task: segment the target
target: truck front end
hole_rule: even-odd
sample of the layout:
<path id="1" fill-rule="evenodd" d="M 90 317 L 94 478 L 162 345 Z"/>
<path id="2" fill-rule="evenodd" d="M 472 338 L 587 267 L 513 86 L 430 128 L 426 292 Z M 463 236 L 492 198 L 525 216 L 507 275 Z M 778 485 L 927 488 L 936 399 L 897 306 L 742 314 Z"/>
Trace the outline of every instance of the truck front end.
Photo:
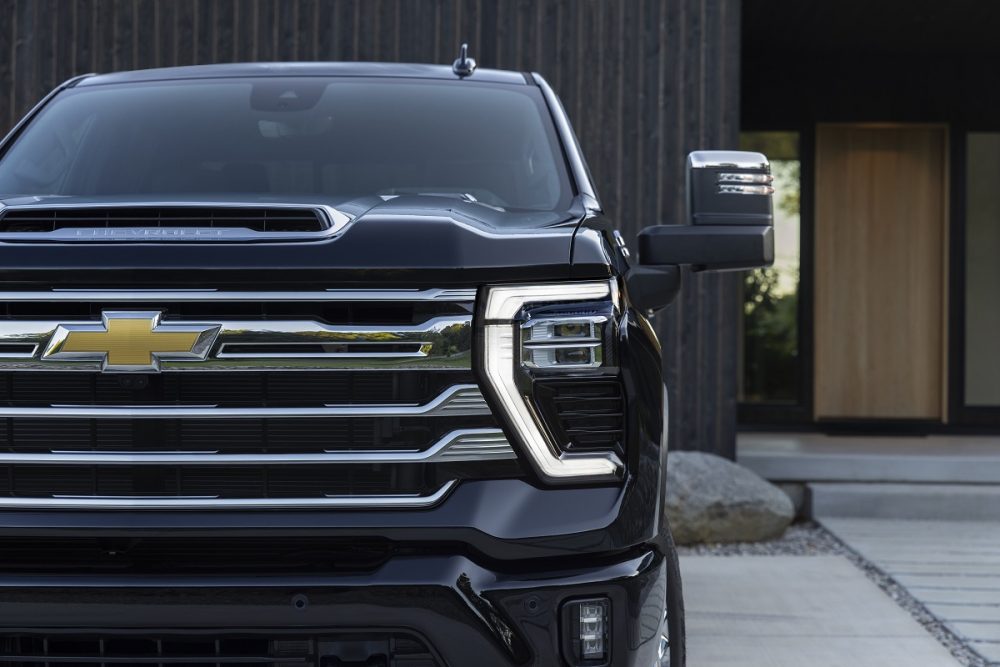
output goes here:
<path id="1" fill-rule="evenodd" d="M 391 666 L 546 665 L 651 667 L 669 662 L 667 601 L 676 581 L 676 556 L 661 514 L 665 462 L 663 392 L 659 347 L 642 307 L 634 306 L 627 254 L 600 220 L 599 205 L 563 112 L 542 80 L 526 74 L 484 71 L 458 76 L 449 68 L 375 65 L 233 65 L 85 77 L 65 84 L 30 114 L 0 148 L 0 665 L 50 664 Z"/>

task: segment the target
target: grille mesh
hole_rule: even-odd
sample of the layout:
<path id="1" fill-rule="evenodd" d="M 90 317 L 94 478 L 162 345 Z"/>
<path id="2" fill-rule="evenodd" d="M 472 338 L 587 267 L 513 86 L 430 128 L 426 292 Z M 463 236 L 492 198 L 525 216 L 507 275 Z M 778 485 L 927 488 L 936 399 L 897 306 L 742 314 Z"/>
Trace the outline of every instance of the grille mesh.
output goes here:
<path id="1" fill-rule="evenodd" d="M 545 381 L 536 383 L 536 397 L 550 427 L 559 432 L 570 450 L 592 450 L 596 449 L 621 451 L 624 435 L 625 403 L 620 381 L 616 378 L 604 380 L 568 381 Z"/>
<path id="2" fill-rule="evenodd" d="M 471 384 L 476 382 L 469 371 L 432 371 L 409 373 L 373 371 L 343 372 L 242 372 L 236 373 L 196 372 L 152 374 L 140 376 L 70 372 L 13 371 L 0 374 L 0 403 L 15 406 L 146 404 L 173 404 L 265 407 L 270 406 L 317 406 L 327 404 L 424 404 L 455 384 Z"/>
<path id="3" fill-rule="evenodd" d="M 156 636 L 130 635 L 73 635 L 51 634 L 0 636 L 0 665 L 11 667 L 72 664 L 76 667 L 106 667 L 110 665 L 149 665 L 161 667 L 252 667 L 271 666 L 327 667 L 337 665 L 378 665 L 384 667 L 436 667 L 440 664 L 425 643 L 413 636 L 400 633 L 341 634 L 326 636 L 301 636 L 271 633 L 267 635 L 183 635 L 167 634 Z"/>
<path id="4" fill-rule="evenodd" d="M 150 466 L 42 465 L 18 464 L 0 466 L 0 495 L 21 498 L 80 497 L 131 498 L 282 499 L 393 495 L 400 496 L 429 496 L 449 480 L 468 478 L 503 478 L 519 475 L 519 467 L 515 461 L 490 461 L 481 463 L 454 463 L 357 464 L 343 465 L 327 464 L 284 466 L 273 465 L 197 466 L 154 465 Z"/>
<path id="5" fill-rule="evenodd" d="M 380 417 L 265 419 L 41 419 L 16 418 L 0 419 L 0 449 L 13 452 L 86 451 L 124 452 L 131 451 L 216 451 L 220 453 L 274 453 L 378 450 L 423 451 L 453 430 L 495 426 L 495 421 L 487 417 L 450 417 Z"/>
<path id="6" fill-rule="evenodd" d="M 333 538 L 314 535 L 307 537 L 284 536 L 278 540 L 267 537 L 243 538 L 186 536 L 182 538 L 136 538 L 30 537 L 0 538 L 0 551 L 4 556 L 4 570 L 39 573 L 121 571 L 161 574 L 212 572 L 230 574 L 236 571 L 243 572 L 301 573 L 306 572 L 366 572 L 376 569 L 393 555 L 406 552 L 401 547 L 385 538 L 361 537 Z"/>

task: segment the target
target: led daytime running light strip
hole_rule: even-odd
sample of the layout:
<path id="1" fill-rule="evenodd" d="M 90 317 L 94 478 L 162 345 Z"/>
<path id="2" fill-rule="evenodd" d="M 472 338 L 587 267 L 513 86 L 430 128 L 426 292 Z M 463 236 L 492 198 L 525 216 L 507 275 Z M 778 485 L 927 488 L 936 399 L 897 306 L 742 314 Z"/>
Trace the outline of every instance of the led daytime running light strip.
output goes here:
<path id="1" fill-rule="evenodd" d="M 493 287 L 489 290 L 486 298 L 484 336 L 485 340 L 484 363 L 487 380 L 499 399 L 506 418 L 517 434 L 528 455 L 541 474 L 551 479 L 600 478 L 618 477 L 623 467 L 621 461 L 614 453 L 596 454 L 563 454 L 549 439 L 538 415 L 518 389 L 515 380 L 515 361 L 514 318 L 525 305 L 552 302 L 593 300 L 610 298 L 617 303 L 617 286 L 611 281 L 595 282 Z"/>

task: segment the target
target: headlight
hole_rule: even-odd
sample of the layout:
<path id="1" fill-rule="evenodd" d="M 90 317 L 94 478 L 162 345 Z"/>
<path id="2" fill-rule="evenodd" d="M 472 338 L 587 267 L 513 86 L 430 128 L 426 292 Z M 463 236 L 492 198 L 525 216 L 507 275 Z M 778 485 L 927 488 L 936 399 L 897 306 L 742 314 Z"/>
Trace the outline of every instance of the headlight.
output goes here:
<path id="1" fill-rule="evenodd" d="M 573 304 L 606 302 L 612 313 L 617 307 L 617 286 L 611 281 L 556 284 L 496 286 L 487 291 L 483 316 L 483 368 L 488 385 L 528 457 L 541 475 L 553 481 L 579 481 L 583 478 L 610 479 L 619 477 L 623 468 L 620 458 L 613 452 L 566 452 L 566 443 L 557 443 L 535 408 L 525 385 L 523 368 L 551 373 L 600 367 L 605 357 L 604 325 L 609 319 L 608 314 L 591 312 L 574 312 Z"/>
<path id="2" fill-rule="evenodd" d="M 521 327 L 521 360 L 524 365 L 535 368 L 588 368 L 599 367 L 603 361 L 603 345 L 601 325 L 607 321 L 607 317 L 600 315 L 578 317 L 549 317 L 529 318 Z"/>

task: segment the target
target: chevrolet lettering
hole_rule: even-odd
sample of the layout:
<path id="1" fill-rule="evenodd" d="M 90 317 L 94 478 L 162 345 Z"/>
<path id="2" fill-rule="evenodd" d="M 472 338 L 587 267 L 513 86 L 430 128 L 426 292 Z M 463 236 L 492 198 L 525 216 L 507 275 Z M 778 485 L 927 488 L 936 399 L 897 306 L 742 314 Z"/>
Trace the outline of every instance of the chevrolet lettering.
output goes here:
<path id="1" fill-rule="evenodd" d="M 74 230 L 74 236 L 81 239 L 86 238 L 114 240 L 133 240 L 137 238 L 145 238 L 149 239 L 162 238 L 223 238 L 226 234 L 226 230 L 207 228 L 209 229 L 86 229 Z"/>
<path id="2" fill-rule="evenodd" d="M 677 556 L 664 512 L 667 400 L 654 321 L 691 272 L 749 269 L 772 262 L 771 181 L 767 159 L 756 152 L 698 151 L 687 157 L 685 220 L 645 220 L 638 237 L 624 238 L 604 210 L 565 111 L 539 74 L 478 68 L 464 47 L 453 66 L 351 63 L 231 64 L 80 76 L 60 85 L 0 141 L 0 554 L 0 664 L 456 667 L 684 667 L 684 616 Z"/>

